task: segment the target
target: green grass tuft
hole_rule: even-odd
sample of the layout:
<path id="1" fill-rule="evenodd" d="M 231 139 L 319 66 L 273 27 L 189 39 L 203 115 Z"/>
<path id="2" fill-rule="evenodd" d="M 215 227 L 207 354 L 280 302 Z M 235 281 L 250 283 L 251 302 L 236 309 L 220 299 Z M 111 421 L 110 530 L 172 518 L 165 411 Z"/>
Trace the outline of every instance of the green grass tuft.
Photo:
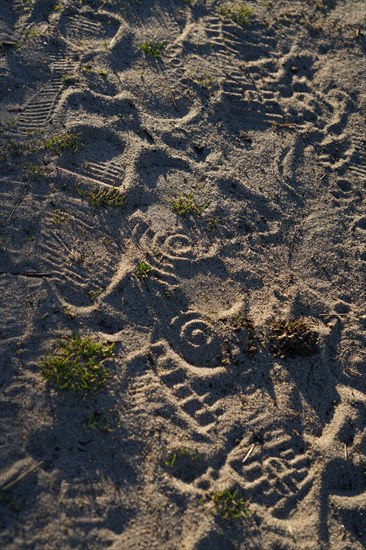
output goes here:
<path id="1" fill-rule="evenodd" d="M 187 75 L 190 80 L 201 87 L 207 90 L 208 90 L 212 89 L 215 83 L 215 82 L 214 78 L 210 75 L 204 75 L 195 73 L 191 73 Z"/>
<path id="2" fill-rule="evenodd" d="M 143 261 L 140 261 L 135 270 L 135 275 L 138 279 L 143 280 L 147 279 L 152 271 L 152 267 L 148 264 Z"/>
<path id="3" fill-rule="evenodd" d="M 42 165 L 34 164 L 30 164 L 27 168 L 27 172 L 30 179 L 34 180 L 38 180 L 45 176 L 45 170 L 43 166 Z"/>
<path id="4" fill-rule="evenodd" d="M 72 133 L 65 133 L 52 136 L 50 139 L 46 140 L 43 144 L 44 148 L 49 150 L 59 155 L 62 151 L 69 151 L 76 152 L 81 149 L 82 144 L 80 138 L 80 133 L 76 134 Z"/>
<path id="5" fill-rule="evenodd" d="M 171 205 L 173 209 L 177 214 L 181 216 L 195 215 L 201 215 L 203 211 L 207 208 L 208 202 L 200 204 L 193 193 L 184 193 L 186 194 L 176 196 L 175 198 L 170 201 Z"/>
<path id="6" fill-rule="evenodd" d="M 215 509 L 215 515 L 224 520 L 236 520 L 245 517 L 251 513 L 249 502 L 242 497 L 239 490 L 237 489 L 233 491 L 228 488 L 211 494 L 211 501 L 213 502 Z"/>
<path id="7" fill-rule="evenodd" d="M 56 209 L 51 212 L 49 219 L 50 223 L 55 224 L 53 225 L 58 225 L 66 223 L 70 220 L 70 216 L 68 213 L 61 210 Z"/>
<path id="8" fill-rule="evenodd" d="M 201 454 L 196 450 L 188 448 L 180 448 L 163 459 L 163 465 L 168 468 L 172 468 L 180 463 L 183 458 L 187 459 L 192 462 L 198 461 L 202 459 Z"/>
<path id="9" fill-rule="evenodd" d="M 95 411 L 84 416 L 84 424 L 87 429 L 97 431 L 106 434 L 112 432 L 117 429 L 120 425 L 119 417 L 114 409 L 109 409 L 102 412 Z"/>
<path id="10" fill-rule="evenodd" d="M 77 189 L 78 194 L 82 197 L 91 205 L 97 207 L 120 207 L 124 206 L 126 202 L 123 194 L 119 190 L 115 188 L 109 189 L 101 188 L 97 188 L 92 191 L 85 191 L 78 188 Z"/>
<path id="11" fill-rule="evenodd" d="M 144 43 L 140 45 L 140 49 L 145 53 L 155 58 L 161 58 L 163 52 L 166 46 L 164 43 L 156 41 L 153 41 L 149 42 L 144 42 Z"/>
<path id="12" fill-rule="evenodd" d="M 247 26 L 250 20 L 253 15 L 253 11 L 250 7 L 243 4 L 232 4 L 231 3 L 220 6 L 218 10 L 220 15 L 225 19 L 233 21 L 242 27 Z"/>
<path id="13" fill-rule="evenodd" d="M 47 381 L 52 383 L 58 388 L 62 390 L 69 390 L 75 393 L 82 394 L 87 394 L 94 393 L 104 386 L 109 376 L 109 370 L 103 365 L 112 355 L 114 344 L 109 345 L 103 342 L 98 342 L 89 337 L 82 338 L 79 334 L 61 339 L 58 343 L 55 351 L 49 353 L 40 359 L 39 365 L 43 376 Z"/>

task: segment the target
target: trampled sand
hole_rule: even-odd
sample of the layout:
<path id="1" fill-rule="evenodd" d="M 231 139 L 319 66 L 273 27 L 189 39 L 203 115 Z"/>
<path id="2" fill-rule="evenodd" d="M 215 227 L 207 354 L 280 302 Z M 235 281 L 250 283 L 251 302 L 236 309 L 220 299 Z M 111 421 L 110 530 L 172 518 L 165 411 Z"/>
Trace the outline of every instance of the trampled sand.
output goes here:
<path id="1" fill-rule="evenodd" d="M 205 0 L 0 0 L 0 304 L 1 367 L 0 372 L 0 546 L 5 550 L 78 548 L 219 550 L 240 549 L 361 549 L 366 547 L 366 283 L 365 84 L 366 2 L 355 0 L 279 0 L 246 2 L 251 9 L 248 23 L 239 3 Z M 107 384 L 91 396 L 61 390 L 42 376 L 40 360 L 64 338 L 77 336 L 115 344 L 112 357 L 105 364 L 110 374 Z M 234 501 L 225 508 L 225 498 L 235 493 Z"/>

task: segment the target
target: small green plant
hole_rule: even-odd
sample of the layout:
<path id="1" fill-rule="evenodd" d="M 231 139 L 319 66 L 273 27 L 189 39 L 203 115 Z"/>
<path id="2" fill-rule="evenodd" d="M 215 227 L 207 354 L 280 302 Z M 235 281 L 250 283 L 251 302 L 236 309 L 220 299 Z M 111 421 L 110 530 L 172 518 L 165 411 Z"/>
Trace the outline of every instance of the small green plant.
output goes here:
<path id="1" fill-rule="evenodd" d="M 101 238 L 101 242 L 102 242 L 104 246 L 108 246 L 112 243 L 112 239 L 108 236 L 106 235 Z"/>
<path id="2" fill-rule="evenodd" d="M 194 215 L 201 215 L 203 211 L 207 208 L 208 202 L 200 204 L 193 193 L 184 193 L 186 194 L 176 196 L 175 198 L 170 201 L 173 209 L 177 214 L 181 216 Z"/>
<path id="3" fill-rule="evenodd" d="M 147 279 L 152 271 L 152 267 L 144 261 L 140 261 L 142 262 L 139 262 L 135 270 L 135 275 L 138 279 L 143 280 Z"/>
<path id="4" fill-rule="evenodd" d="M 76 84 L 79 80 L 79 79 L 78 75 L 74 72 L 66 72 L 68 73 L 64 73 L 61 78 L 61 81 L 63 85 L 72 85 Z"/>
<path id="5" fill-rule="evenodd" d="M 204 456 L 199 453 L 198 450 L 191 447 L 182 447 L 167 454 L 162 460 L 162 465 L 169 474 L 176 478 L 181 480 L 186 483 L 190 483 L 204 472 L 207 468 L 207 463 Z"/>
<path id="6" fill-rule="evenodd" d="M 50 352 L 42 358 L 39 363 L 43 377 L 61 390 L 69 390 L 75 393 L 86 395 L 97 391 L 105 385 L 109 376 L 109 370 L 103 365 L 112 355 L 114 344 L 109 345 L 103 342 L 98 342 L 89 337 L 84 338 L 77 334 L 73 336 L 64 338 L 59 341 L 54 352 Z"/>
<path id="7" fill-rule="evenodd" d="M 102 288 L 96 288 L 96 289 L 89 291 L 88 294 L 92 300 L 96 299 L 102 292 Z"/>
<path id="8" fill-rule="evenodd" d="M 28 28 L 24 31 L 22 36 L 21 41 L 29 39 L 31 39 L 42 36 L 42 31 L 37 28 L 38 27 L 34 26 L 34 25 Z"/>
<path id="9" fill-rule="evenodd" d="M 188 78 L 193 82 L 198 85 L 202 88 L 209 90 L 213 87 L 214 83 L 215 82 L 213 77 L 209 75 L 202 75 L 195 73 L 190 73 L 189 75 L 188 73 Z"/>
<path id="10" fill-rule="evenodd" d="M 101 70 L 96 69 L 90 64 L 84 64 L 80 67 L 82 72 L 87 73 L 98 74 L 102 76 L 106 76 L 108 73 L 109 72 L 105 69 L 99 69 Z"/>
<path id="11" fill-rule="evenodd" d="M 45 176 L 45 171 L 42 165 L 32 164 L 31 164 L 27 166 L 28 172 L 28 176 L 33 180 L 37 180 Z"/>
<path id="12" fill-rule="evenodd" d="M 207 226 L 208 230 L 213 232 L 217 230 L 219 226 L 219 220 L 218 216 L 214 216 L 214 215 L 209 217 L 205 219 Z"/>
<path id="13" fill-rule="evenodd" d="M 40 135 L 45 131 L 41 128 L 34 128 L 26 130 L 26 133 L 31 136 L 35 136 Z"/>
<path id="14" fill-rule="evenodd" d="M 149 42 L 144 42 L 144 43 L 140 45 L 140 49 L 145 53 L 155 58 L 161 58 L 163 52 L 166 47 L 166 46 L 163 42 L 155 41 L 151 41 Z"/>
<path id="15" fill-rule="evenodd" d="M 269 325 L 269 346 L 270 350 L 274 356 L 282 358 L 288 357 L 292 357 L 297 355 L 304 356 L 316 353 L 318 341 L 318 333 L 311 329 L 309 325 L 304 320 L 299 319 L 295 320 L 282 320 L 274 322 Z"/>
<path id="16" fill-rule="evenodd" d="M 91 206 L 98 207 L 121 207 L 125 205 L 125 197 L 118 189 L 114 188 L 110 189 L 102 188 L 97 188 L 92 191 L 85 191 L 78 188 L 77 189 L 78 194 L 86 200 Z"/>
<path id="17" fill-rule="evenodd" d="M 218 8 L 219 14 L 225 19 L 233 21 L 242 27 L 246 26 L 250 21 L 253 14 L 253 10 L 248 6 L 241 4 L 225 3 Z"/>
<path id="18" fill-rule="evenodd" d="M 87 429 L 97 431 L 103 433 L 109 433 L 113 431 L 118 428 L 120 424 L 119 419 L 114 409 L 110 409 L 101 412 L 95 411 L 84 416 L 84 424 Z"/>
<path id="19" fill-rule="evenodd" d="M 21 8 L 24 11 L 29 11 L 31 8 L 34 2 L 34 0 L 18 0 L 16 7 L 19 9 Z"/>
<path id="20" fill-rule="evenodd" d="M 52 214 L 49 219 L 50 223 L 54 224 L 55 225 L 60 225 L 66 223 L 70 218 L 69 214 L 63 211 L 55 209 L 52 213 Z"/>
<path id="21" fill-rule="evenodd" d="M 193 462 L 201 460 L 201 454 L 196 450 L 189 449 L 185 448 L 181 448 L 176 451 L 172 453 L 162 460 L 165 467 L 172 468 L 176 465 L 178 465 L 180 457 L 184 457 L 188 459 Z"/>
<path id="22" fill-rule="evenodd" d="M 224 520 L 237 520 L 246 516 L 251 513 L 249 501 L 245 500 L 238 489 L 234 490 L 226 489 L 213 493 L 210 498 L 215 507 L 215 515 Z"/>
<path id="23" fill-rule="evenodd" d="M 73 133 L 65 133 L 52 136 L 50 139 L 44 141 L 43 145 L 45 149 L 52 151 L 54 153 L 59 154 L 65 150 L 76 152 L 81 149 L 82 144 L 80 138 L 80 133 L 75 134 Z"/>

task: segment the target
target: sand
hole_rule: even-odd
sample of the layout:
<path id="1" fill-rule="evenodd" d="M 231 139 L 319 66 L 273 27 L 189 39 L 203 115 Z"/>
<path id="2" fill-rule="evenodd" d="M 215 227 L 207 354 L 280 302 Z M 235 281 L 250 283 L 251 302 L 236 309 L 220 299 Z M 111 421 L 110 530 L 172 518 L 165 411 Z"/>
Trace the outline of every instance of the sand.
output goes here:
<path id="1" fill-rule="evenodd" d="M 0 0 L 0 159 L 1 163 L 0 240 L 1 365 L 0 374 L 0 546 L 5 549 L 56 549 L 75 548 L 220 550 L 233 549 L 361 549 L 366 547 L 366 314 L 365 85 L 366 3 L 358 0 L 292 0 L 250 1 L 250 21 L 240 26 L 232 4 L 211 0 Z M 78 335 L 115 345 L 107 363 L 109 381 L 97 392 L 87 396 L 59 389 L 42 375 L 42 359 L 62 339 Z M 238 517 L 221 518 L 214 503 L 228 490 L 244 503 Z M 97 204 L 102 191 L 115 193 L 116 204 Z M 176 211 L 184 203 L 189 212 Z"/>

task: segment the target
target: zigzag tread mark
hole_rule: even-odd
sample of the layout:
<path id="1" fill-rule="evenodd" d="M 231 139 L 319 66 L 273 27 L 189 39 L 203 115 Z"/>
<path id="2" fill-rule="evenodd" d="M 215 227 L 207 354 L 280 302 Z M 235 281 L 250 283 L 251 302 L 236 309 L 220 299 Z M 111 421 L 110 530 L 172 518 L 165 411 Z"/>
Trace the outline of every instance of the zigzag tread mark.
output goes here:
<path id="1" fill-rule="evenodd" d="M 122 173 L 118 165 L 113 163 L 93 162 L 88 162 L 78 168 L 81 174 L 94 180 L 112 186 L 116 186 L 121 184 Z"/>
<path id="2" fill-rule="evenodd" d="M 63 84 L 60 77 L 55 76 L 36 94 L 31 99 L 27 104 L 23 112 L 18 119 L 18 129 L 21 131 L 25 131 L 45 126 L 50 119 L 55 108 L 62 89 Z"/>
<path id="3" fill-rule="evenodd" d="M 206 405 L 203 397 L 195 392 L 190 385 L 188 378 L 178 364 L 173 365 L 171 357 L 162 357 L 157 360 L 157 367 L 156 371 L 161 381 L 167 389 L 183 414 L 188 416 L 199 432 L 208 430 L 216 422 L 215 413 L 215 408 L 211 406 Z M 165 362 L 166 358 L 168 361 L 168 367 Z"/>

